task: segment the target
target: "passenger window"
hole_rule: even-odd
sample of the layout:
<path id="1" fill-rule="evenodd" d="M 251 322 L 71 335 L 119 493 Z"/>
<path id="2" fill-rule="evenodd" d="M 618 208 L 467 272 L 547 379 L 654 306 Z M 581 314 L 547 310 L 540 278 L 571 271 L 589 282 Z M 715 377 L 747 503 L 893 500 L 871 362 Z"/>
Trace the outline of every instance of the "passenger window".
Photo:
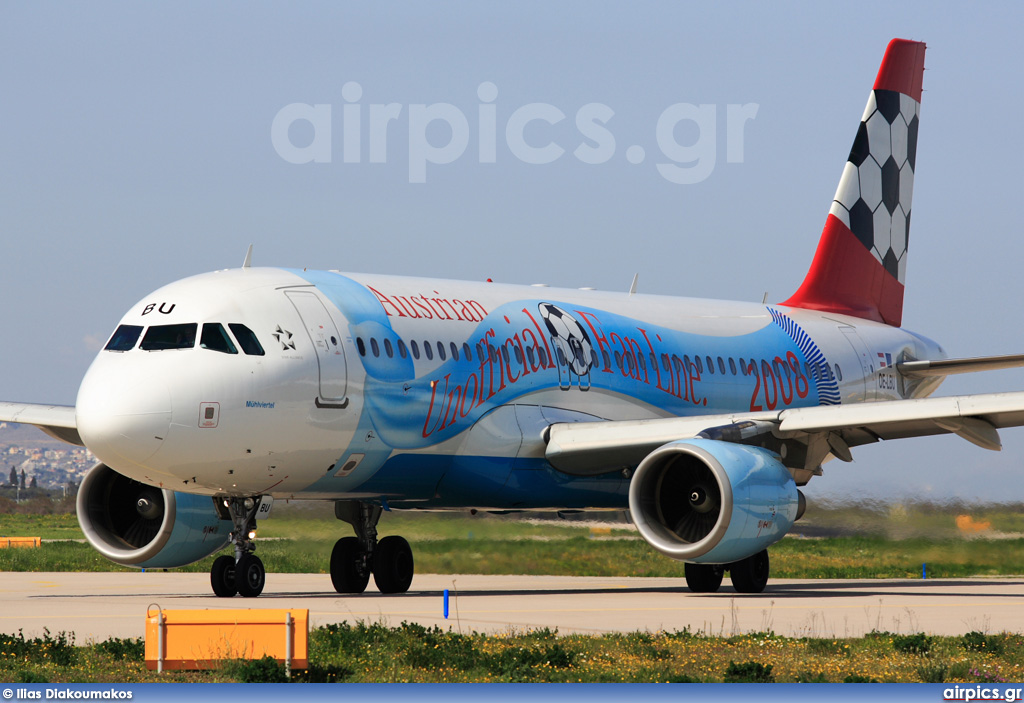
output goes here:
<path id="1" fill-rule="evenodd" d="M 539 360 L 541 366 L 546 368 L 548 365 L 548 358 L 545 349 L 538 347 L 537 351 Z"/>
<path id="2" fill-rule="evenodd" d="M 371 337 L 370 341 L 371 343 L 371 350 L 374 357 L 379 357 L 380 351 L 379 345 L 376 339 Z"/>
<path id="3" fill-rule="evenodd" d="M 735 377 L 737 374 L 737 368 L 736 363 L 734 358 L 730 357 L 728 361 L 731 374 Z"/>
<path id="4" fill-rule="evenodd" d="M 116 351 L 129 351 L 134 347 L 142 332 L 143 326 L 127 325 L 120 325 L 115 331 L 105 347 L 105 350 Z"/>
<path id="5" fill-rule="evenodd" d="M 446 360 L 446 355 L 445 348 L 442 342 L 438 341 L 437 344 L 438 358 L 442 361 Z"/>
<path id="6" fill-rule="evenodd" d="M 843 377 L 842 372 L 840 366 L 836 363 L 835 368 L 836 377 L 839 382 L 843 382 Z"/>
<path id="7" fill-rule="evenodd" d="M 253 331 L 243 324 L 237 323 L 229 323 L 228 326 L 245 355 L 264 356 L 265 352 Z"/>
<path id="8" fill-rule="evenodd" d="M 416 340 L 412 340 L 410 344 L 411 344 L 411 351 L 414 359 L 419 360 L 420 356 L 419 346 Z"/>
<path id="9" fill-rule="evenodd" d="M 406 345 L 403 340 L 399 339 L 397 343 L 398 350 L 399 354 L 402 359 L 406 359 L 408 354 Z"/>
<path id="10" fill-rule="evenodd" d="M 451 356 L 454 361 L 459 361 L 459 350 L 457 345 L 453 342 L 450 342 L 450 348 Z"/>
<path id="11" fill-rule="evenodd" d="M 431 345 L 428 341 L 423 341 L 423 347 L 424 353 L 428 361 L 433 359 L 433 353 Z"/>
<path id="12" fill-rule="evenodd" d="M 526 348 L 526 352 L 528 360 L 531 366 L 535 366 L 535 359 L 534 350 L 532 346 Z"/>
<path id="13" fill-rule="evenodd" d="M 714 362 L 710 356 L 707 356 L 706 359 L 707 368 L 710 374 L 714 374 L 715 372 Z"/>
<path id="14" fill-rule="evenodd" d="M 472 350 L 468 343 L 463 343 L 463 351 L 464 359 L 471 362 L 473 357 L 472 356 Z"/>
<path id="15" fill-rule="evenodd" d="M 517 363 L 522 364 L 523 362 L 523 354 L 521 349 L 517 345 L 513 348 L 514 350 L 514 355 Z"/>
<path id="16" fill-rule="evenodd" d="M 356 339 L 357 344 L 357 348 L 360 356 L 366 357 L 366 349 L 365 344 L 361 337 Z"/>
<path id="17" fill-rule="evenodd" d="M 206 349 L 229 354 L 237 354 L 237 350 L 228 336 L 226 331 L 220 323 L 204 323 L 200 340 L 200 347 Z"/>
<path id="18" fill-rule="evenodd" d="M 482 344 L 478 342 L 476 345 L 477 355 L 478 359 L 481 363 L 485 361 L 485 355 Z"/>
<path id="19" fill-rule="evenodd" d="M 603 349 L 601 351 L 602 359 L 604 363 L 604 368 L 611 368 L 611 361 L 608 352 Z"/>
<path id="20" fill-rule="evenodd" d="M 723 375 L 726 373 L 724 361 L 722 357 L 717 357 L 717 362 L 720 373 Z"/>
<path id="21" fill-rule="evenodd" d="M 385 353 L 388 358 L 393 358 L 394 353 L 393 346 L 389 338 L 384 338 L 384 347 Z"/>
<path id="22" fill-rule="evenodd" d="M 198 323 L 153 326 L 148 329 L 140 345 L 141 349 L 151 351 L 178 349 L 189 349 L 194 347 L 198 328 Z"/>

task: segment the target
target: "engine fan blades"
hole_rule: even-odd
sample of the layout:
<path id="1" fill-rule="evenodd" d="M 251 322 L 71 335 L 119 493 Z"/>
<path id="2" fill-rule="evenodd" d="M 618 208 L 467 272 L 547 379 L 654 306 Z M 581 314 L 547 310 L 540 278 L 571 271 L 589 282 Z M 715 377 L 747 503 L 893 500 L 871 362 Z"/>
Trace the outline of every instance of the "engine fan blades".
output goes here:
<path id="1" fill-rule="evenodd" d="M 700 541 L 712 531 L 719 518 L 721 510 L 721 493 L 713 474 L 707 466 L 691 457 L 681 457 L 665 469 L 661 508 L 667 524 L 680 539 L 691 543 Z"/>

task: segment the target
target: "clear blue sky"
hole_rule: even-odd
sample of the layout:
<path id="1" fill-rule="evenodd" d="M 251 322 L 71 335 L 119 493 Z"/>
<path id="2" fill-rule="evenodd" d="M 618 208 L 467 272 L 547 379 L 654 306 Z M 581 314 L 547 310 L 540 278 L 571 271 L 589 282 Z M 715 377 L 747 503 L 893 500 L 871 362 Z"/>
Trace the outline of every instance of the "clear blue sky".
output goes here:
<path id="1" fill-rule="evenodd" d="M 0 399 L 72 404 L 83 372 L 124 311 L 157 286 L 194 273 L 240 265 L 247 245 L 255 243 L 254 263 L 625 290 L 638 271 L 641 291 L 746 300 L 782 300 L 796 288 L 808 266 L 885 45 L 894 35 L 928 42 L 904 322 L 962 356 L 1024 352 L 1017 301 L 1024 298 L 1019 204 L 1023 142 L 1020 72 L 1024 12 L 1017 3 L 937 6 L 929 3 L 723 3 L 305 4 L 195 3 L 0 4 L 0 222 L 4 342 L 0 347 Z M 913 440 L 859 449 L 855 465 L 830 464 L 809 494 L 1024 499 L 1023 429 L 1004 431 L 1004 452 L 989 454 L 955 438 Z M 668 162 L 655 130 L 660 116 L 676 103 L 715 106 L 717 131 L 714 143 L 685 120 L 669 135 L 681 145 L 701 139 L 717 159 L 707 178 L 692 184 L 669 183 L 655 165 Z M 468 119 L 468 147 L 452 164 L 426 166 L 426 183 L 410 183 L 412 105 L 450 104 Z M 331 162 L 292 165 L 274 149 L 270 129 L 278 112 L 294 103 L 332 106 Z M 567 117 L 555 126 L 533 121 L 523 135 L 533 147 L 553 142 L 566 151 L 550 164 L 526 164 L 507 140 L 505 126 L 520 107 L 534 103 L 551 105 Z M 574 122 L 579 109 L 594 102 L 610 108 L 614 149 L 597 164 L 584 163 L 572 152 L 585 140 Z M 344 161 L 343 85 L 361 86 L 361 163 Z M 1024 389 L 1024 371 L 951 378 L 940 394 Z M 478 86 L 488 82 L 497 88 L 494 163 L 481 163 Z M 370 163 L 369 105 L 403 106 L 390 128 L 384 163 Z M 754 103 L 758 113 L 744 127 L 743 162 L 728 163 L 727 106 Z M 453 131 L 436 121 L 425 132 L 433 144 L 443 145 Z M 305 122 L 287 132 L 292 143 L 301 147 L 314 136 Z"/>

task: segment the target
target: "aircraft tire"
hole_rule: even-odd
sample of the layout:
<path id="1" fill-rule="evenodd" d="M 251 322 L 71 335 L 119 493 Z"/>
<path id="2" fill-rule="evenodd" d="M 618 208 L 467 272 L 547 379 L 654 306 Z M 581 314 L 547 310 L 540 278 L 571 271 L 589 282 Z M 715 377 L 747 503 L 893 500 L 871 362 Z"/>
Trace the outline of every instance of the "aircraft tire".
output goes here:
<path id="1" fill-rule="evenodd" d="M 684 567 L 687 586 L 693 593 L 710 593 L 717 592 L 724 578 L 724 569 L 718 565 L 690 563 L 685 563 Z"/>
<path id="2" fill-rule="evenodd" d="M 738 593 L 760 593 L 764 591 L 768 581 L 770 566 L 767 549 L 762 551 L 732 564 L 730 570 L 730 577 L 733 585 Z"/>
<path id="3" fill-rule="evenodd" d="M 257 597 L 262 593 L 265 583 L 265 568 L 261 560 L 253 554 L 244 554 L 236 565 L 235 578 L 238 593 L 245 597 Z"/>
<path id="4" fill-rule="evenodd" d="M 338 540 L 333 548 L 330 563 L 330 572 L 332 582 L 336 591 L 345 594 L 364 593 L 369 580 L 369 570 L 360 574 L 359 562 L 362 555 L 360 541 L 355 537 L 346 537 Z"/>
<path id="5" fill-rule="evenodd" d="M 236 563 L 233 557 L 226 555 L 222 555 L 215 560 L 211 569 L 211 581 L 212 589 L 216 596 L 225 598 L 235 596 L 238 590 L 236 584 L 235 577 Z"/>
<path id="6" fill-rule="evenodd" d="M 412 581 L 414 570 L 413 554 L 410 545 L 404 538 L 396 536 L 388 536 L 379 541 L 373 559 L 373 573 L 375 582 L 379 590 L 383 593 L 403 593 L 408 591 Z"/>

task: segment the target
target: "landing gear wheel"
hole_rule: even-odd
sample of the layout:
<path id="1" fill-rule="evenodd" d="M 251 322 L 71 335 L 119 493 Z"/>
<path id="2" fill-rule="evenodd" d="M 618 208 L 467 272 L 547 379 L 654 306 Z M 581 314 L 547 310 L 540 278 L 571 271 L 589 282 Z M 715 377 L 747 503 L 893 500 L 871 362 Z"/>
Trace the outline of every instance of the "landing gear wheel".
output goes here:
<path id="1" fill-rule="evenodd" d="M 333 549 L 330 561 L 330 572 L 332 582 L 337 592 L 354 594 L 364 592 L 369 580 L 369 569 L 363 566 L 363 553 L 360 540 L 355 537 L 346 537 L 338 540 Z"/>
<path id="2" fill-rule="evenodd" d="M 253 554 L 243 554 L 237 563 L 235 571 L 235 583 L 239 594 L 245 597 L 255 597 L 260 595 L 265 585 L 265 569 L 261 560 Z"/>
<path id="3" fill-rule="evenodd" d="M 225 598 L 235 596 L 238 591 L 235 580 L 236 566 L 235 559 L 230 556 L 224 555 L 217 558 L 213 564 L 211 571 L 211 582 L 212 588 L 216 596 Z"/>
<path id="4" fill-rule="evenodd" d="M 767 549 L 731 565 L 730 574 L 731 581 L 737 592 L 744 593 L 760 593 L 764 591 L 768 581 L 770 565 Z"/>
<path id="5" fill-rule="evenodd" d="M 684 567 L 687 586 L 694 593 L 712 593 L 718 591 L 724 577 L 724 571 L 722 567 L 717 565 L 690 563 L 685 563 Z"/>
<path id="6" fill-rule="evenodd" d="M 397 536 L 389 536 L 380 540 L 373 555 L 373 573 L 375 582 L 379 590 L 383 593 L 403 593 L 408 591 L 413 577 L 414 567 L 412 551 L 408 543 L 404 538 Z"/>

